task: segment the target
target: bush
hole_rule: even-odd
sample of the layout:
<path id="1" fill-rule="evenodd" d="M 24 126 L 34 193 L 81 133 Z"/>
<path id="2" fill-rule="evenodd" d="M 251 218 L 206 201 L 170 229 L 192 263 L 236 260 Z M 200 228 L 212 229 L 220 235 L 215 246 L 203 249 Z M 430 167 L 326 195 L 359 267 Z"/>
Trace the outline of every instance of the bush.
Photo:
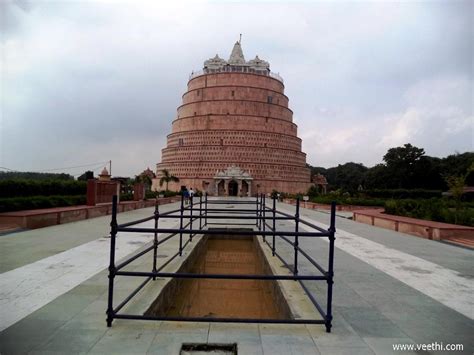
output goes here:
<path id="1" fill-rule="evenodd" d="M 315 185 L 313 185 L 308 189 L 307 194 L 310 198 L 313 197 L 315 197 L 319 195 L 319 191 L 317 186 Z"/>
<path id="2" fill-rule="evenodd" d="M 358 198 L 342 196 L 332 195 L 324 195 L 311 198 L 310 199 L 311 202 L 323 204 L 329 204 L 333 201 L 340 205 L 346 205 L 369 206 L 384 206 L 385 200 L 380 199 Z"/>
<path id="3" fill-rule="evenodd" d="M 56 195 L 54 196 L 38 196 L 22 197 L 4 198 L 0 198 L 0 212 L 8 212 L 32 209 L 49 208 L 71 206 L 82 205 L 86 204 L 86 195 L 68 196 L 64 196 Z"/>
<path id="4" fill-rule="evenodd" d="M 65 180 L 37 180 L 15 179 L 8 180 L 0 180 L 0 198 L 8 198 L 32 196 L 46 196 L 63 195 L 61 196 L 70 195 L 86 195 L 87 186 L 87 182 L 83 181 Z"/>
<path id="5" fill-rule="evenodd" d="M 73 181 L 74 177 L 71 175 L 63 173 L 48 173 L 30 172 L 26 172 L 10 171 L 6 172 L 0 171 L 0 180 L 16 180 L 20 179 L 29 180 L 69 180 Z"/>
<path id="6" fill-rule="evenodd" d="M 120 196 L 120 201 L 132 201 L 133 199 L 133 193 L 121 193 Z"/>
<path id="7" fill-rule="evenodd" d="M 273 199 L 277 199 L 279 194 L 280 194 L 277 190 L 273 189 L 270 195 L 271 198 Z"/>
<path id="8" fill-rule="evenodd" d="M 390 200 L 385 202 L 385 213 L 402 216 L 454 224 L 456 221 L 456 212 L 452 205 L 453 205 L 453 201 L 445 199 L 439 199 L 433 198 L 426 200 L 416 200 L 412 199 L 398 200 Z M 474 209 L 471 204 L 464 203 L 461 210 L 457 214 L 457 224 L 469 226 L 474 226 Z"/>
<path id="9" fill-rule="evenodd" d="M 468 226 L 473 226 L 474 228 L 474 209 L 472 208 L 467 208 L 459 211 L 457 215 L 457 224 Z M 454 224 L 456 220 L 455 211 L 451 210 L 446 210 L 443 216 L 446 223 L 450 223 Z"/>
<path id="10" fill-rule="evenodd" d="M 293 198 L 298 199 L 302 201 L 303 199 L 303 195 L 304 197 L 303 193 L 297 193 L 297 194 L 293 196 L 295 197 Z"/>
<path id="11" fill-rule="evenodd" d="M 167 191 L 163 190 L 165 191 L 161 191 L 160 190 L 159 195 L 163 195 L 165 197 L 171 197 L 179 195 L 181 195 L 181 193 L 180 192 L 172 191 Z"/>
<path id="12" fill-rule="evenodd" d="M 371 190 L 367 190 L 363 192 L 366 196 L 378 198 L 397 199 L 420 199 L 441 198 L 442 194 L 442 190 L 436 190 L 414 189 L 375 189 Z"/>
<path id="13" fill-rule="evenodd" d="M 146 191 L 145 194 L 145 199 L 154 199 L 158 196 L 158 192 L 154 191 Z"/>

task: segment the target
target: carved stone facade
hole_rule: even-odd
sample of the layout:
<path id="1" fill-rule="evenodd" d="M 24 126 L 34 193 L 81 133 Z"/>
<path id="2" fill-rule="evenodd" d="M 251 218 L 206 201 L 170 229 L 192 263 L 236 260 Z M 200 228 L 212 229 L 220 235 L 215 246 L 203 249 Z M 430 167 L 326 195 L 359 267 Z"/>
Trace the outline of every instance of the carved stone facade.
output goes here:
<path id="1" fill-rule="evenodd" d="M 327 193 L 327 187 L 328 183 L 326 178 L 325 176 L 320 174 L 321 173 L 318 173 L 312 177 L 312 181 L 316 186 L 318 188 L 319 192 L 323 194 L 323 195 Z"/>
<path id="2" fill-rule="evenodd" d="M 297 127 L 292 121 L 292 112 L 288 107 L 288 98 L 284 93 L 283 81 L 278 75 L 271 73 L 267 62 L 257 58 L 246 62 L 239 43 L 237 41 L 228 62 L 217 56 L 206 61 L 202 72 L 193 73 L 188 83 L 188 89 L 182 98 L 182 104 L 177 111 L 177 117 L 172 124 L 172 133 L 167 136 L 167 146 L 162 151 L 162 161 L 157 166 L 157 177 L 154 181 L 154 189 L 160 189 L 158 182 L 163 168 L 180 179 L 180 183 L 169 183 L 169 189 L 178 190 L 183 185 L 206 191 L 214 195 L 226 195 L 233 194 L 243 196 L 275 190 L 291 193 L 306 192 L 311 184 L 310 172 L 306 165 L 306 154 L 301 151 L 301 139 L 297 137 Z"/>
<path id="3" fill-rule="evenodd" d="M 224 196 L 251 196 L 252 193 L 251 188 L 251 184 L 253 179 L 250 174 L 235 166 L 231 166 L 223 171 L 218 171 L 214 179 L 214 183 L 215 187 L 214 191 L 217 191 L 217 195 Z"/>

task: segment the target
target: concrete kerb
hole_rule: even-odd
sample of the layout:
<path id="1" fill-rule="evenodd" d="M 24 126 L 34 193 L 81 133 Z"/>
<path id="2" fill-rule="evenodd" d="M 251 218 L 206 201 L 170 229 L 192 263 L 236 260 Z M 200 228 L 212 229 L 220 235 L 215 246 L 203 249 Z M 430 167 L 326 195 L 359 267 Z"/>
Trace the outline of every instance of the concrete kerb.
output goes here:
<path id="1" fill-rule="evenodd" d="M 294 319 L 323 319 L 317 311 L 306 294 L 299 282 L 296 282 L 292 280 L 277 280 L 280 289 L 290 308 L 290 310 Z M 261 237 L 256 237 L 265 258 L 270 267 L 273 274 L 276 275 L 292 275 L 289 269 L 281 263 L 277 256 L 272 256 L 271 250 Z M 320 325 L 323 330 L 324 326 Z"/>

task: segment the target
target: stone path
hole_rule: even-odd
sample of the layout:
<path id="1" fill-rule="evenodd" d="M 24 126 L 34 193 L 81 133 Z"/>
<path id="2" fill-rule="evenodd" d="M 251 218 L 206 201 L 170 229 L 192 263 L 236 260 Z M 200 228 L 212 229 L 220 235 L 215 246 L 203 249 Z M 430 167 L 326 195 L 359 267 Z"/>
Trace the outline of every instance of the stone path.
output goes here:
<path id="1" fill-rule="evenodd" d="M 103 237 L 61 253 L 4 273 L 0 275 L 0 331 L 15 323 L 80 284 L 108 266 L 110 239 Z M 116 258 L 118 260 L 138 249 L 153 239 L 152 235 L 136 234 L 117 238 Z"/>
<path id="2" fill-rule="evenodd" d="M 338 228 L 336 234 L 336 247 L 356 257 L 361 260 L 434 299 L 455 310 L 469 318 L 474 320 L 474 280 L 470 277 L 415 256 L 397 250 L 366 239 Z M 327 229 L 329 226 L 307 217 L 307 221 Z M 301 228 L 312 231 L 308 226 L 301 224 Z M 293 211 L 280 207 L 286 214 Z M 327 237 L 323 239 L 324 241 L 328 241 Z"/>

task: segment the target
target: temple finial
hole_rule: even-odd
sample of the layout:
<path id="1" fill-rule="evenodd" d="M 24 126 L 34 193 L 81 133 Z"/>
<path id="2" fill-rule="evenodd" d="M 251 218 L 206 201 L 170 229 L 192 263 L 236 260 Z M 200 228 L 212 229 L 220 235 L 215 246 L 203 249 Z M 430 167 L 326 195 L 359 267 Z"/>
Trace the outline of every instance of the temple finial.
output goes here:
<path id="1" fill-rule="evenodd" d="M 240 44 L 241 44 L 242 34 L 240 34 L 239 43 Z"/>
<path id="2" fill-rule="evenodd" d="M 231 65 L 241 65 L 246 63 L 242 50 L 239 40 L 234 45 L 229 59 L 228 62 Z"/>

